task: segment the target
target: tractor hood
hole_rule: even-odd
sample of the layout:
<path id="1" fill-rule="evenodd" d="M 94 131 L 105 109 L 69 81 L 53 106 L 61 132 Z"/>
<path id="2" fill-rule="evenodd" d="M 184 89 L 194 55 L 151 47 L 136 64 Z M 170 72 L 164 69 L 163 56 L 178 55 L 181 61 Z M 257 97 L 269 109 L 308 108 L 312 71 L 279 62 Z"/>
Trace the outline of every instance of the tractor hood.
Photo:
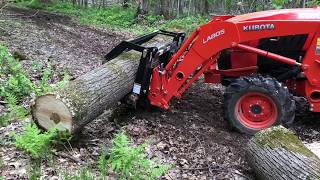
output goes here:
<path id="1" fill-rule="evenodd" d="M 272 10 L 268 11 L 264 11 L 252 13 L 236 16 L 227 20 L 227 21 L 235 23 L 241 22 L 252 21 L 257 21 L 262 20 L 260 21 L 267 20 L 281 20 L 298 21 L 302 20 L 304 21 L 308 20 L 313 21 L 320 21 L 320 7 L 316 7 L 318 8 L 314 8 L 294 9 Z"/>

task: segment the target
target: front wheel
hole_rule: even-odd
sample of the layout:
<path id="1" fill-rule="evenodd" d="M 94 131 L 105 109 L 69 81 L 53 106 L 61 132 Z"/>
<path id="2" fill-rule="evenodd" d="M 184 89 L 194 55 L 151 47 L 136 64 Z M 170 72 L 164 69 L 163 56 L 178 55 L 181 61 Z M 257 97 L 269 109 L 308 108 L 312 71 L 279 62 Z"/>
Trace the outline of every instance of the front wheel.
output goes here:
<path id="1" fill-rule="evenodd" d="M 228 120 L 232 127 L 241 132 L 249 134 L 254 134 L 263 129 L 276 125 L 283 124 L 287 125 L 293 122 L 295 115 L 295 102 L 292 97 L 287 88 L 277 81 L 276 79 L 268 77 L 264 77 L 260 75 L 255 75 L 257 76 L 242 77 L 235 80 L 228 86 L 224 95 L 225 101 L 225 118 Z"/>

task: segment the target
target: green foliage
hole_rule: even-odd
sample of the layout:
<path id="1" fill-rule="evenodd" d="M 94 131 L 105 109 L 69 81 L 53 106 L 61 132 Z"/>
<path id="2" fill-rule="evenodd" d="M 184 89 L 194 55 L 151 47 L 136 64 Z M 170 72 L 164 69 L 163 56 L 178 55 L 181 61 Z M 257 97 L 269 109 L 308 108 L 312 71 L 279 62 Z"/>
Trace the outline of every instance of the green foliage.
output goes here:
<path id="1" fill-rule="evenodd" d="M 29 79 L 27 75 L 23 70 L 20 62 L 12 57 L 7 48 L 1 45 L 0 46 L 0 95 L 8 104 L 10 112 L 5 114 L 0 115 L 0 126 L 4 126 L 8 124 L 9 121 L 13 118 L 24 118 L 29 112 L 23 107 L 18 105 L 19 101 L 24 98 L 30 95 L 34 90 L 34 85 Z"/>
<path id="2" fill-rule="evenodd" d="M 130 28 L 130 27 L 133 23 L 134 18 L 135 14 L 135 10 L 130 8 L 125 9 L 125 10 L 118 6 L 116 6 L 106 9 L 90 9 L 84 18 L 81 19 L 81 22 L 91 24 L 102 25 L 119 27 Z"/>
<path id="3" fill-rule="evenodd" d="M 232 5 L 234 1 L 235 0 L 225 0 L 226 7 L 226 11 L 227 13 L 231 13 Z"/>
<path id="4" fill-rule="evenodd" d="M 157 179 L 163 174 L 167 172 L 171 166 L 169 165 L 162 165 L 155 161 L 148 159 L 145 153 L 145 145 L 140 145 L 136 147 L 132 147 L 132 142 L 125 133 L 121 132 L 116 135 L 113 140 L 113 146 L 110 151 L 109 154 L 108 162 L 111 166 L 111 170 L 119 175 L 119 179 Z"/>
<path id="5" fill-rule="evenodd" d="M 21 64 L 18 59 L 13 58 L 6 47 L 0 45 L 0 98 L 6 101 L 11 112 L 4 114 L 0 114 L 0 126 L 4 126 L 8 124 L 10 120 L 15 118 L 20 119 L 26 117 L 30 112 L 23 107 L 18 105 L 21 102 L 27 98 L 33 93 L 39 96 L 49 92 L 54 92 L 60 89 L 66 85 L 69 80 L 69 77 L 65 72 L 63 80 L 53 85 L 48 83 L 50 79 L 53 75 L 53 71 L 51 65 L 43 71 L 42 76 L 39 84 L 35 83 L 30 80 L 27 73 L 23 69 Z M 39 68 L 39 64 L 33 63 L 33 67 Z"/>
<path id="6" fill-rule="evenodd" d="M 49 151 L 52 144 L 52 140 L 56 138 L 57 136 L 57 131 L 54 129 L 47 132 L 42 133 L 36 126 L 37 125 L 29 124 L 24 127 L 24 132 L 20 135 L 15 135 L 15 140 L 16 138 L 15 145 L 16 147 L 28 153 L 34 158 L 41 158 L 45 156 Z"/>
<path id="7" fill-rule="evenodd" d="M 138 34 L 142 34 L 154 31 L 160 29 L 175 30 L 191 32 L 199 25 L 205 23 L 208 19 L 201 16 L 190 16 L 172 20 L 164 20 L 164 17 L 155 15 L 147 15 L 142 18 L 136 18 L 136 9 L 132 7 L 124 8 L 120 6 L 116 6 L 105 8 L 86 8 L 74 6 L 70 3 L 56 2 L 49 4 L 39 4 L 36 0 L 36 2 L 25 4 L 21 4 L 33 8 L 38 8 L 45 9 L 49 11 L 67 14 L 76 17 L 81 23 L 94 25 L 106 27 L 119 30 L 123 30 L 133 32 Z"/>
<path id="8" fill-rule="evenodd" d="M 9 121 L 8 117 L 9 119 L 9 116 L 5 115 L 1 115 L 0 118 L 0 127 L 2 127 L 8 125 Z"/>
<path id="9" fill-rule="evenodd" d="M 288 0 L 272 0 L 272 4 L 276 9 L 280 9 L 281 8 L 290 1 Z"/>
<path id="10" fill-rule="evenodd" d="M 49 83 L 48 82 L 53 73 L 52 69 L 51 68 L 51 67 L 47 68 L 43 71 L 42 77 L 40 82 L 39 87 L 37 90 L 37 94 L 40 96 L 46 93 L 47 92 L 53 91 L 52 90 L 52 89 Z"/>
<path id="11" fill-rule="evenodd" d="M 39 96 L 43 95 L 47 93 L 53 93 L 61 89 L 66 86 L 70 79 L 70 76 L 66 73 L 64 73 L 63 78 L 63 79 L 55 84 L 50 84 L 50 80 L 53 75 L 54 72 L 51 66 L 50 66 L 43 70 L 42 77 L 39 84 L 37 84 L 35 89 L 35 93 Z"/>
<path id="12" fill-rule="evenodd" d="M 7 48 L 1 45 L 0 46 L 0 77 L 6 78 L 8 80 L 4 81 L 0 81 L 0 96 L 6 97 L 9 94 L 13 94 L 19 99 L 24 98 L 32 93 L 34 89 L 33 83 L 30 81 L 26 73 L 23 71 L 21 63 L 17 60 L 12 57 Z"/>
<path id="13" fill-rule="evenodd" d="M 319 6 L 320 4 L 320 0 L 313 0 L 309 2 L 308 1 L 307 6 L 313 7 L 311 6 Z"/>
<path id="14" fill-rule="evenodd" d="M 204 24 L 209 20 L 201 16 L 189 16 L 180 19 L 176 19 L 170 20 L 165 23 L 161 26 L 161 29 L 165 29 L 182 30 L 188 32 L 186 33 L 190 33 L 196 29 L 199 25 Z"/>
<path id="15" fill-rule="evenodd" d="M 4 162 L 1 156 L 0 159 L 0 171 L 2 169 L 4 165 Z"/>
<path id="16" fill-rule="evenodd" d="M 8 103 L 9 109 L 10 107 L 10 112 L 2 115 L 0 117 L 0 126 L 6 126 L 9 122 L 11 119 L 16 118 L 21 119 L 26 117 L 29 113 L 24 107 L 17 105 L 17 100 L 15 96 L 9 93 L 7 94 L 6 95 L 6 100 Z"/>
<path id="17" fill-rule="evenodd" d="M 91 172 L 89 168 L 82 168 L 84 169 L 80 169 L 76 174 L 77 175 L 73 175 L 67 172 L 64 175 L 63 179 L 66 180 L 94 180 L 96 179 L 94 175 Z"/>
<path id="18" fill-rule="evenodd" d="M 107 175 L 108 162 L 107 159 L 108 155 L 106 151 L 104 149 L 98 159 L 98 168 L 102 176 L 102 177 L 106 177 Z"/>
<path id="19" fill-rule="evenodd" d="M 100 25 L 110 27 L 117 27 L 130 28 L 134 21 L 135 15 L 135 9 L 133 8 L 129 8 L 123 9 L 123 8 L 119 6 L 115 6 L 107 8 L 84 8 L 73 6 L 72 4 L 68 3 L 61 3 L 59 2 L 43 7 L 50 11 L 68 14 L 78 16 L 81 23 L 87 24 Z"/>
<path id="20" fill-rule="evenodd" d="M 41 176 L 41 160 L 35 160 L 32 164 L 31 168 L 29 170 L 28 178 L 31 180 L 39 180 Z"/>

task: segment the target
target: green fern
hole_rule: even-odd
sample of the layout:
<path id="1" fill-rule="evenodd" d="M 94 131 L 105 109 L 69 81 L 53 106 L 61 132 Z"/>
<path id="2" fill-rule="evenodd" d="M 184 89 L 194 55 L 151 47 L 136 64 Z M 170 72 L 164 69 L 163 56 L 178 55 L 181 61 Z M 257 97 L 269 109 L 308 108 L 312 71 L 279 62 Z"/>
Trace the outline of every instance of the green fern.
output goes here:
<path id="1" fill-rule="evenodd" d="M 145 153 L 145 149 L 146 145 L 145 144 L 134 147 L 132 145 L 133 143 L 124 132 L 120 132 L 122 133 L 117 134 L 113 140 L 113 146 L 109 153 L 109 157 L 108 162 L 111 166 L 111 169 L 119 175 L 120 179 L 141 179 L 150 180 L 157 179 L 171 168 L 171 165 L 163 165 L 158 162 L 154 160 L 148 159 Z"/>
<path id="2" fill-rule="evenodd" d="M 98 159 L 98 168 L 103 178 L 105 178 L 107 175 L 108 162 L 107 159 L 108 155 L 106 151 L 104 149 Z"/>
<path id="3" fill-rule="evenodd" d="M 64 175 L 63 179 L 66 180 L 93 180 L 97 179 L 94 175 L 90 170 L 89 168 L 83 168 L 79 170 L 76 174 L 77 175 L 73 175 L 69 173 L 68 172 L 64 173 Z"/>
<path id="4" fill-rule="evenodd" d="M 35 160 L 32 164 L 31 168 L 29 170 L 29 174 L 28 176 L 30 180 L 39 180 L 41 176 L 41 160 L 37 160 L 39 159 Z"/>
<path id="5" fill-rule="evenodd" d="M 15 97 L 12 93 L 8 93 L 8 91 L 5 95 L 5 98 L 10 107 L 15 106 L 18 102 L 16 95 Z"/>
<path id="6" fill-rule="evenodd" d="M 55 84 L 50 84 L 50 79 L 52 79 L 53 73 L 52 67 L 50 66 L 43 71 L 41 80 L 38 84 L 33 82 L 29 79 L 28 74 L 24 71 L 20 62 L 16 59 L 9 53 L 8 49 L 0 44 L 0 78 L 5 80 L 0 82 L 0 99 L 5 100 L 8 104 L 10 111 L 9 113 L 3 114 L 0 115 L 0 126 L 4 126 L 8 124 L 13 118 L 20 119 L 25 118 L 29 114 L 29 110 L 28 110 L 18 104 L 20 103 L 28 98 L 31 94 L 35 94 L 39 96 L 43 95 L 49 92 L 54 92 L 62 88 L 67 84 L 69 80 L 69 76 L 65 73 L 62 81 Z"/>
<path id="7" fill-rule="evenodd" d="M 37 125 L 29 124 L 25 126 L 22 134 L 20 135 L 14 135 L 15 139 L 15 146 L 20 149 L 23 150 L 29 154 L 34 158 L 41 158 L 45 156 L 49 151 L 50 150 L 51 142 L 57 135 L 57 131 L 55 130 L 51 130 L 47 132 L 41 133 L 41 131 L 35 126 Z"/>
<path id="8" fill-rule="evenodd" d="M 9 113 L 5 113 L 1 115 L 0 116 L 0 126 L 6 126 L 9 122 L 11 120 L 15 118 L 20 119 L 22 119 L 26 117 L 29 113 L 24 107 L 17 105 L 18 103 L 17 97 L 10 93 L 6 93 L 5 95 L 5 99 L 8 104 L 9 109 L 10 107 L 10 111 Z"/>
<path id="9" fill-rule="evenodd" d="M 54 92 L 55 92 L 62 89 L 67 86 L 67 85 L 69 82 L 71 77 L 70 76 L 67 72 L 64 72 L 63 75 L 63 79 L 55 84 L 54 84 L 52 89 L 53 91 Z"/>
<path id="10" fill-rule="evenodd" d="M 10 118 L 10 116 L 7 112 L 6 114 L 2 114 L 0 117 L 0 127 L 2 127 L 8 125 Z"/>

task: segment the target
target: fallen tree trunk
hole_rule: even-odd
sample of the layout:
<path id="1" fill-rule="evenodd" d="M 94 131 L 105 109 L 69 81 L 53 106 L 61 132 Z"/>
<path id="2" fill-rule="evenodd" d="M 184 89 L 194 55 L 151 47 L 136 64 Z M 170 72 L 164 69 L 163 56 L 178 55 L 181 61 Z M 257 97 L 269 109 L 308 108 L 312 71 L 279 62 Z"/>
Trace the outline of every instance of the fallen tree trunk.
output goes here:
<path id="1" fill-rule="evenodd" d="M 53 128 L 56 128 L 62 131 L 67 130 L 73 134 L 79 131 L 87 124 L 103 113 L 104 111 L 113 106 L 127 94 L 132 90 L 133 85 L 138 67 L 141 54 L 140 52 L 130 51 L 122 54 L 116 58 L 70 82 L 65 88 L 53 94 L 48 94 L 37 98 L 32 108 L 32 113 L 33 119 L 38 126 L 46 130 Z M 159 39 L 159 37 L 143 45 L 148 46 L 159 46 L 167 44 L 167 39 Z"/>
<path id="2" fill-rule="evenodd" d="M 283 127 L 279 126 L 280 127 L 275 127 L 262 131 L 258 133 L 252 138 L 248 144 L 247 153 L 247 159 L 250 166 L 254 171 L 257 178 L 262 179 L 270 180 L 279 179 L 320 179 L 320 158 L 310 151 L 294 133 L 288 130 Z"/>

